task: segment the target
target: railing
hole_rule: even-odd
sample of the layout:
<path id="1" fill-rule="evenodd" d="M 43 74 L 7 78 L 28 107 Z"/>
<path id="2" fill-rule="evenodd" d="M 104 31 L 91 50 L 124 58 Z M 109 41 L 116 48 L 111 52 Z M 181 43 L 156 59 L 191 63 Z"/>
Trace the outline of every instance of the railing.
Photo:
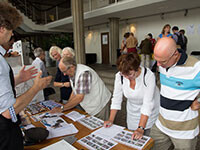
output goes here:
<path id="1" fill-rule="evenodd" d="M 26 0 L 8 0 L 10 3 L 23 13 L 29 18 L 33 21 L 38 24 L 44 24 L 52 22 L 63 18 L 71 16 L 71 8 L 65 8 L 63 7 L 64 3 L 61 3 L 48 8 L 42 9 L 37 6 L 33 5 L 30 1 Z"/>

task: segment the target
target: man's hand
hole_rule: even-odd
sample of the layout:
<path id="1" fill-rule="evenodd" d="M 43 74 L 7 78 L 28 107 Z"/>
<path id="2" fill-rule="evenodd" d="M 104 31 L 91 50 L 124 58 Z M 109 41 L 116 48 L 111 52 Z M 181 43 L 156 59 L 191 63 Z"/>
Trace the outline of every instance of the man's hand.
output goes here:
<path id="1" fill-rule="evenodd" d="M 11 51 L 11 57 L 16 57 L 21 55 L 16 51 L 13 51 L 12 53 Z"/>
<path id="2" fill-rule="evenodd" d="M 200 108 L 200 104 L 197 100 L 197 97 L 193 102 L 191 106 L 191 109 L 194 110 L 199 110 Z"/>
<path id="3" fill-rule="evenodd" d="M 34 81 L 34 85 L 33 86 L 39 91 L 47 87 L 50 83 L 52 79 L 52 76 L 48 76 L 43 78 L 41 78 L 42 72 L 41 70 L 36 77 Z"/>
<path id="4" fill-rule="evenodd" d="M 35 75 L 37 74 L 37 70 L 34 66 L 29 68 L 30 69 L 25 70 L 25 67 L 27 66 L 23 66 L 23 67 L 20 71 L 18 75 L 21 82 L 20 83 L 24 82 L 36 77 Z"/>
<path id="5" fill-rule="evenodd" d="M 60 107 L 55 107 L 49 112 L 52 113 L 62 113 L 62 111 Z"/>

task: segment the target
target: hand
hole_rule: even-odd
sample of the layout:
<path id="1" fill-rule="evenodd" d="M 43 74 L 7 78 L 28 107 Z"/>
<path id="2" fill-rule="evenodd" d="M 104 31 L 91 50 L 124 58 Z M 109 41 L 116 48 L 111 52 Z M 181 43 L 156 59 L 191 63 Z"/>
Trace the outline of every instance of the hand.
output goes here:
<path id="1" fill-rule="evenodd" d="M 13 51 L 12 53 L 11 51 L 11 57 L 16 57 L 21 55 L 16 51 Z"/>
<path id="2" fill-rule="evenodd" d="M 50 83 L 52 79 L 52 76 L 48 76 L 43 78 L 41 78 L 42 72 L 41 70 L 36 77 L 34 81 L 34 85 L 33 86 L 39 91 L 47 87 Z"/>
<path id="3" fill-rule="evenodd" d="M 37 74 L 37 70 L 34 66 L 26 70 L 25 71 L 25 66 L 23 66 L 23 67 L 20 71 L 18 77 L 19 75 L 19 80 L 20 78 L 21 82 L 24 82 L 36 77 L 35 75 Z"/>
<path id="4" fill-rule="evenodd" d="M 64 87 L 70 87 L 70 82 L 64 82 Z"/>
<path id="5" fill-rule="evenodd" d="M 144 133 L 144 130 L 143 130 L 139 128 L 137 128 L 134 132 L 132 136 L 132 139 L 141 139 Z"/>
<path id="6" fill-rule="evenodd" d="M 62 113 L 62 111 L 60 107 L 55 107 L 49 112 L 52 113 Z"/>
<path id="7" fill-rule="evenodd" d="M 104 121 L 104 126 L 105 128 L 110 127 L 112 126 L 113 122 L 114 121 L 108 120 L 106 121 Z"/>
<path id="8" fill-rule="evenodd" d="M 197 97 L 193 102 L 191 106 L 191 109 L 195 111 L 195 110 L 199 110 L 200 108 L 200 104 L 197 100 Z"/>

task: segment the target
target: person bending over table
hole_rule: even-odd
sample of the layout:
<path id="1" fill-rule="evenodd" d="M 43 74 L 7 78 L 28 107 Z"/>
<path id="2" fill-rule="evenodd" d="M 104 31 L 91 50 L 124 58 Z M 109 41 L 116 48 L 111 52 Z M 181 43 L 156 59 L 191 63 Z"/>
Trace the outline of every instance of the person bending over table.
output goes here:
<path id="1" fill-rule="evenodd" d="M 131 53 L 129 54 L 125 54 L 120 56 L 117 62 L 117 66 L 119 71 L 115 76 L 115 80 L 114 89 L 111 106 L 110 116 L 108 120 L 104 122 L 104 127 L 110 127 L 113 123 L 118 110 L 121 110 L 121 105 L 123 98 L 123 94 L 127 99 L 127 107 L 126 105 L 127 113 L 127 125 L 129 130 L 135 130 L 131 138 L 138 139 L 145 135 L 150 135 L 150 130 L 156 120 L 158 116 L 159 110 L 158 111 L 159 105 L 159 91 L 156 85 L 155 78 L 154 74 L 147 68 L 140 66 L 141 61 L 139 55 L 136 53 Z"/>

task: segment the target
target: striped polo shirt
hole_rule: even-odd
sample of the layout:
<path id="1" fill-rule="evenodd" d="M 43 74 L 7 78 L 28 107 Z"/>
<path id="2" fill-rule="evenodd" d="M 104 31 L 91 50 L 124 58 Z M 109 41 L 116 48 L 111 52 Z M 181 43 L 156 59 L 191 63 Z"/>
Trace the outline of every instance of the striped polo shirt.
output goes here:
<path id="1" fill-rule="evenodd" d="M 194 57 L 188 56 L 184 51 L 179 50 L 181 56 L 179 60 L 176 64 L 169 68 L 165 68 L 159 67 L 160 75 L 161 88 L 160 95 L 161 96 L 160 113 L 158 118 L 156 122 L 156 126 L 163 132 L 169 136 L 179 139 L 192 139 L 199 134 L 198 115 L 198 111 L 193 111 L 190 106 L 199 93 L 200 89 L 200 61 Z"/>

